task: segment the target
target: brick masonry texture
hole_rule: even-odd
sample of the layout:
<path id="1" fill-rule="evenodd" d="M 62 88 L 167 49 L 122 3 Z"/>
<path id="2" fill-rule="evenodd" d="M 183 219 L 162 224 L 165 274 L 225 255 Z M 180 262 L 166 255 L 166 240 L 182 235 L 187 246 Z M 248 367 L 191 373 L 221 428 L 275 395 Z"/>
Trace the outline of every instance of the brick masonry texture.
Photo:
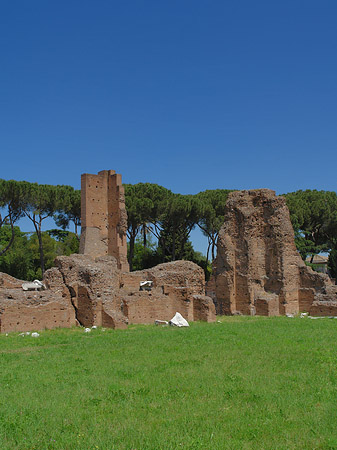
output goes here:
<path id="1" fill-rule="evenodd" d="M 21 288 L 21 281 L 10 278 L 11 287 L 0 288 L 0 320 L 1 332 L 39 330 L 44 328 L 71 327 L 77 323 L 86 327 L 97 326 L 116 328 L 125 328 L 128 323 L 153 323 L 156 319 L 169 321 L 178 310 L 188 321 L 201 320 L 210 322 L 215 320 L 215 307 L 211 298 L 205 296 L 205 283 L 203 270 L 198 266 L 188 261 L 178 261 L 171 263 L 162 264 L 146 271 L 124 273 L 119 270 L 116 258 L 107 255 L 94 259 L 88 255 L 59 256 L 55 262 L 57 266 L 47 271 L 43 280 L 48 290 L 24 292 Z M 139 281 L 153 280 L 153 288 L 149 291 L 140 291 Z M 8 279 L 6 275 L 0 279 Z"/>
<path id="2" fill-rule="evenodd" d="M 92 174 L 83 174 L 81 177 L 81 220 L 82 228 L 81 232 L 80 253 L 92 256 L 94 258 L 106 255 L 114 256 L 117 261 L 118 268 L 123 271 L 128 271 L 126 234 L 127 226 L 127 216 L 125 204 L 124 189 L 122 183 L 121 175 L 112 170 L 105 170 L 100 172 L 96 175 Z"/>
<path id="3" fill-rule="evenodd" d="M 237 191 L 230 194 L 225 209 L 225 220 L 219 234 L 217 257 L 214 264 L 214 274 L 207 287 L 207 292 L 214 300 L 218 314 L 272 315 L 295 314 L 306 311 L 313 315 L 337 315 L 337 287 L 333 285 L 327 275 L 317 273 L 305 265 L 295 247 L 294 234 L 285 198 L 276 196 L 274 191 L 265 189 L 246 191 Z"/>
<path id="4" fill-rule="evenodd" d="M 129 324 L 135 323 L 150 324 L 157 319 L 169 321 L 178 311 L 189 321 L 201 320 L 209 322 L 215 321 L 215 314 L 240 314 L 269 316 L 307 312 L 314 316 L 337 316 L 337 287 L 331 283 L 328 276 L 316 273 L 303 262 L 295 247 L 294 234 L 285 200 L 266 189 L 233 192 L 229 196 L 225 211 L 225 221 L 219 233 L 217 257 L 214 264 L 214 273 L 206 288 L 203 269 L 190 261 L 177 261 L 163 264 L 142 271 L 130 272 L 126 259 L 126 234 L 127 219 L 121 177 L 112 171 L 103 171 L 96 175 L 82 175 L 82 221 L 81 254 L 57 257 L 54 267 L 46 271 L 43 281 L 47 289 L 42 291 L 22 291 L 22 281 L 0 272 L 0 332 L 41 330 L 45 328 L 70 327 L 79 324 L 86 327 L 97 326 L 124 328 Z M 140 281 L 152 281 L 152 289 L 140 290 Z"/>
<path id="5" fill-rule="evenodd" d="M 177 311 L 189 320 L 215 321 L 215 308 L 212 299 L 205 295 L 205 282 L 203 270 L 193 263 L 186 261 L 178 261 L 161 265 L 145 271 L 129 273 L 126 238 L 127 220 L 124 192 L 121 176 L 112 170 L 105 170 L 96 174 L 83 174 L 81 178 L 81 221 L 82 225 L 79 255 L 58 257 L 55 262 L 56 267 L 47 271 L 43 280 L 48 290 L 42 291 L 23 292 L 21 286 L 23 281 L 0 273 L 0 332 L 19 331 L 29 331 L 37 329 L 61 327 L 70 327 L 77 324 L 87 327 L 95 325 L 116 328 L 125 328 L 128 323 L 151 323 L 155 320 L 170 320 Z M 149 291 L 141 291 L 139 283 L 146 280 L 153 281 L 153 288 Z"/>

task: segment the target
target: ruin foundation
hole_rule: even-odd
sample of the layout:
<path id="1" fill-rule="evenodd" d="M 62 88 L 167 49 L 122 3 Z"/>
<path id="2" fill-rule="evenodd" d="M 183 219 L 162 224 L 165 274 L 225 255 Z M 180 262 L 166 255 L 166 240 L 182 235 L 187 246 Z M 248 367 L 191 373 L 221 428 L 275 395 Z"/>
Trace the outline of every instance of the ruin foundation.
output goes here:
<path id="1" fill-rule="evenodd" d="M 333 286 L 328 276 L 317 273 L 305 265 L 295 247 L 294 234 L 285 198 L 276 196 L 274 191 L 265 189 L 246 191 L 238 191 L 230 193 L 225 210 L 225 221 L 219 233 L 217 255 L 214 265 L 214 275 L 207 286 L 207 292 L 214 300 L 218 314 L 228 314 L 263 315 L 270 316 L 308 312 L 312 315 L 320 316 L 329 315 L 337 316 L 337 287 Z"/>
<path id="2" fill-rule="evenodd" d="M 45 328 L 68 327 L 78 324 L 86 327 L 97 326 L 116 328 L 125 328 L 127 324 L 138 323 L 147 324 L 154 323 L 155 319 L 169 321 L 178 310 L 189 321 L 201 320 L 210 322 L 215 320 L 215 308 L 212 299 L 205 296 L 205 283 L 203 270 L 193 262 L 183 261 L 161 264 L 151 269 L 137 272 L 124 273 L 119 270 L 116 258 L 109 256 L 94 259 L 86 254 L 57 257 L 55 267 L 46 271 L 44 280 L 47 290 L 24 292 L 21 286 L 22 282 L 5 274 L 0 274 L 0 315 L 0 332 L 41 330 Z M 140 282 L 146 280 L 153 281 L 151 290 L 140 291 Z"/>

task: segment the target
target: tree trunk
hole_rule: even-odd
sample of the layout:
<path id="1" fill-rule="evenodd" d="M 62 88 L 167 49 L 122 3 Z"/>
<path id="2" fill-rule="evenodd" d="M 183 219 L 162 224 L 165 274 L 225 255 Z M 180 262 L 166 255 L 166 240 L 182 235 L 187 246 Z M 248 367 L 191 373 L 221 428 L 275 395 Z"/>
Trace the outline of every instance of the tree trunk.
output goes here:
<path id="1" fill-rule="evenodd" d="M 4 254 L 11 246 L 14 241 L 15 234 L 14 229 L 13 221 L 11 216 L 10 216 L 11 234 L 11 238 L 9 242 L 5 248 L 0 251 L 0 256 Z M 1 215 L 0 218 L 0 223 L 1 221 L 0 229 L 3 223 L 6 219 L 6 217 L 2 222 Z"/>
<path id="2" fill-rule="evenodd" d="M 206 268 L 207 268 L 209 256 L 209 252 L 211 244 L 212 243 L 210 239 L 208 239 L 208 243 L 206 255 Z"/>
<path id="3" fill-rule="evenodd" d="M 166 262 L 165 261 L 166 249 L 166 242 L 165 240 L 161 235 L 158 240 L 158 248 L 160 247 L 162 250 L 162 263 Z"/>
<path id="4" fill-rule="evenodd" d="M 212 261 L 214 261 L 215 257 L 215 251 L 217 248 L 217 244 L 218 232 L 214 233 L 211 237 L 212 243 Z"/>
<path id="5" fill-rule="evenodd" d="M 78 241 L 80 240 L 80 236 L 78 234 L 78 223 L 77 225 L 76 221 L 74 222 L 75 228 L 75 234 Z"/>
<path id="6" fill-rule="evenodd" d="M 146 224 L 143 224 L 143 247 L 146 248 L 147 246 L 147 233 Z"/>
<path id="7" fill-rule="evenodd" d="M 176 253 L 175 242 L 176 238 L 176 234 L 175 229 L 173 229 L 172 238 L 172 261 L 175 261 Z"/>
<path id="8" fill-rule="evenodd" d="M 133 269 L 133 264 L 134 250 L 135 236 L 133 233 L 130 235 L 129 256 L 129 263 L 130 273 Z"/>
<path id="9" fill-rule="evenodd" d="M 35 215 L 34 217 L 34 225 L 37 235 L 39 244 L 40 262 L 41 269 L 42 273 L 42 278 L 43 278 L 45 271 L 44 254 L 43 249 L 42 236 L 41 225 L 41 221 L 37 224 L 35 220 Z"/>
<path id="10" fill-rule="evenodd" d="M 209 252 L 211 244 L 211 241 L 208 236 L 208 243 L 206 255 L 206 260 L 204 270 L 205 276 L 206 281 L 209 279 L 207 278 L 206 277 L 208 277 L 208 266 L 209 256 Z"/>

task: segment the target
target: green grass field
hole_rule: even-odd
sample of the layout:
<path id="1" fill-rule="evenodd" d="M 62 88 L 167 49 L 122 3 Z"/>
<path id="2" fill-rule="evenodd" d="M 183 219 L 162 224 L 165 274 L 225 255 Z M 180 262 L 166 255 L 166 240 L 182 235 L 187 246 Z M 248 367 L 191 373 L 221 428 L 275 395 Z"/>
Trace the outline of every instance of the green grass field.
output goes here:
<path id="1" fill-rule="evenodd" d="M 0 403 L 0 450 L 95 449 L 115 450 L 232 449 L 284 450 L 293 449 L 337 449 L 337 320 L 311 320 L 307 319 L 227 317 L 220 319 L 222 323 L 194 323 L 188 329 L 148 326 L 133 326 L 126 330 L 94 330 L 86 335 L 82 329 L 43 331 L 39 338 L 14 334 L 0 336 Z"/>

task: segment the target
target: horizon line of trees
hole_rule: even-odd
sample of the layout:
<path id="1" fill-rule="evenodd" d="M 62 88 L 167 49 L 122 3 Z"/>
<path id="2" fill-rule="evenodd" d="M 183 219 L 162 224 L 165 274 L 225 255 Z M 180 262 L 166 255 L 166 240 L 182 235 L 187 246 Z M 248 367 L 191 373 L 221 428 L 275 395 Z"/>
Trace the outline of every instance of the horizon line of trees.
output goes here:
<path id="1" fill-rule="evenodd" d="M 217 237 L 224 220 L 224 211 L 228 195 L 232 191 L 225 189 L 206 190 L 193 195 L 176 194 L 160 185 L 150 183 L 124 184 L 126 206 L 128 217 L 128 258 L 131 270 L 146 268 L 159 263 L 183 259 L 193 260 L 203 267 L 207 277 L 210 272 L 210 263 L 216 256 Z M 70 186 L 38 184 L 21 181 L 0 179 L 0 232 L 5 229 L 0 240 L 0 271 L 1 259 L 11 248 L 19 233 L 16 223 L 24 216 L 31 221 L 38 249 L 42 277 L 46 268 L 45 260 L 46 232 L 42 231 L 43 221 L 51 217 L 59 229 L 53 229 L 49 236 L 57 242 L 65 241 L 70 232 L 66 231 L 72 222 L 75 232 L 70 235 L 79 241 L 79 229 L 81 222 L 81 192 Z M 337 273 L 337 192 L 311 190 L 291 192 L 285 195 L 295 235 L 295 242 L 298 250 L 304 260 L 310 255 L 312 259 L 317 254 L 323 252 L 329 253 L 329 266 L 331 275 L 335 277 Z M 191 231 L 198 226 L 207 240 L 206 256 L 194 251 L 190 238 Z M 70 248 L 76 249 L 73 243 Z"/>

